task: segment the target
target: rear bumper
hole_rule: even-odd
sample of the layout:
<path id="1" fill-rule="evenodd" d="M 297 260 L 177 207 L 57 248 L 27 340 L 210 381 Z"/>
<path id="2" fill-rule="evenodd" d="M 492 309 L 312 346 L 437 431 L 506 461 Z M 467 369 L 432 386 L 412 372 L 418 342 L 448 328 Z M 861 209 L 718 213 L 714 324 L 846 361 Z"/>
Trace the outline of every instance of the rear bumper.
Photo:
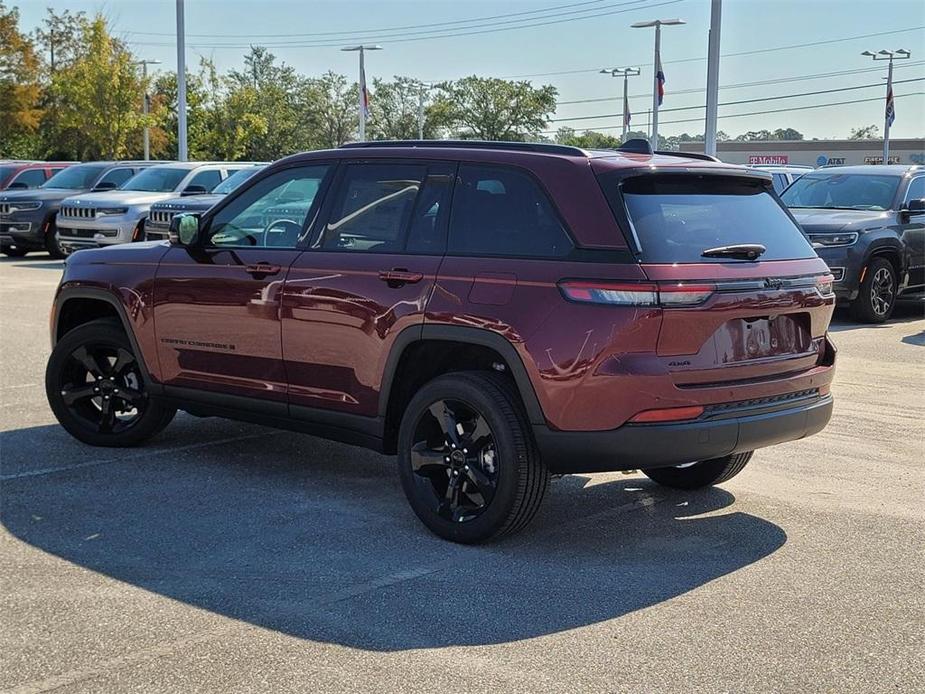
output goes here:
<path id="1" fill-rule="evenodd" d="M 541 455 L 551 473 L 564 474 L 653 468 L 683 464 L 761 448 L 810 436 L 823 429 L 831 418 L 833 397 L 816 395 L 796 405 L 780 409 L 766 408 L 759 412 L 737 416 L 719 415 L 690 422 L 665 424 L 627 425 L 608 431 L 574 432 L 555 431 L 544 425 L 534 425 L 534 435 Z"/>

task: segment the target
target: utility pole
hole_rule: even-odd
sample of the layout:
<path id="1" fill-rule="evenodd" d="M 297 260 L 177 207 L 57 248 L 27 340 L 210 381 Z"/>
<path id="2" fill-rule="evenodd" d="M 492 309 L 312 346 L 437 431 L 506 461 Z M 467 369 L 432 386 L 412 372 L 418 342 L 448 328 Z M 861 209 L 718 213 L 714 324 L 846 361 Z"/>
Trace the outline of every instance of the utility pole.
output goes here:
<path id="1" fill-rule="evenodd" d="M 637 76 L 641 74 L 641 69 L 637 67 L 627 68 L 607 68 L 599 70 L 601 74 L 608 74 L 614 77 L 623 76 L 623 97 L 622 120 L 622 129 L 621 142 L 625 142 L 631 118 L 628 102 L 628 76 Z"/>
<path id="2" fill-rule="evenodd" d="M 185 38 L 184 15 L 184 0 L 176 0 L 177 44 L 177 82 L 178 98 L 177 102 L 178 116 L 178 161 L 187 161 L 188 157 L 187 134 L 186 79 L 185 68 Z"/>
<path id="3" fill-rule="evenodd" d="M 890 128 L 895 118 L 894 96 L 892 90 L 893 60 L 907 59 L 911 57 L 911 51 L 904 49 L 898 49 L 895 51 L 881 50 L 875 53 L 871 51 L 865 51 L 860 54 L 871 58 L 875 61 L 880 60 L 888 60 L 887 86 L 884 119 L 883 160 L 881 164 L 885 165 L 889 163 L 889 146 Z"/>
<path id="4" fill-rule="evenodd" d="M 365 128 L 368 115 L 369 102 L 365 74 L 364 52 L 368 50 L 382 50 L 382 47 L 378 45 L 359 45 L 345 47 L 341 49 L 342 51 L 359 53 L 359 87 L 358 110 L 359 121 L 358 130 L 358 141 L 362 142 L 365 141 Z"/>
<path id="5" fill-rule="evenodd" d="M 718 111 L 719 72 L 722 0 L 711 0 L 711 20 L 708 43 L 708 55 L 706 101 L 706 116 L 704 140 L 705 144 L 705 154 L 716 157 L 717 146 L 716 146 Z"/>
<path id="6" fill-rule="evenodd" d="M 150 109 L 150 97 L 148 91 L 148 87 L 147 76 L 148 78 L 147 67 L 149 64 L 153 65 L 160 64 L 161 60 L 140 60 L 135 63 L 142 65 L 144 87 L 143 104 L 143 111 L 145 122 L 143 136 L 144 160 L 147 161 L 150 159 L 150 145 L 149 134 L 148 117 Z"/>
<path id="7" fill-rule="evenodd" d="M 653 72 L 653 95 L 652 118 L 652 130 L 650 141 L 652 149 L 656 150 L 658 146 L 658 108 L 661 103 L 665 79 L 660 58 L 660 31 L 662 26 L 670 26 L 686 24 L 684 20 L 676 19 L 667 19 L 653 20 L 633 23 L 630 28 L 644 28 L 655 27 L 655 42 Z"/>

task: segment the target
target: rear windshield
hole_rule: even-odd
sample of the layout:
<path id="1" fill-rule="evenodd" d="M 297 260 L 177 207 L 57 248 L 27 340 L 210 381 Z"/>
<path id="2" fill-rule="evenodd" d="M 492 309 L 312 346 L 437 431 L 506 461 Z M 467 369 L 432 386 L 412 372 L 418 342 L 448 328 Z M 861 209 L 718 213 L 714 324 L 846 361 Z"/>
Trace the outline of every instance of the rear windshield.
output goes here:
<path id="1" fill-rule="evenodd" d="M 896 194 L 901 178 L 897 176 L 858 174 L 848 174 L 833 172 L 818 172 L 805 175 L 788 188 L 782 196 L 784 203 L 791 208 L 855 209 L 860 210 L 885 210 L 890 209 Z"/>
<path id="2" fill-rule="evenodd" d="M 121 190 L 153 192 L 173 192 L 190 171 L 186 168 L 176 168 L 156 166 L 145 169 L 134 176 L 121 186 Z"/>
<path id="3" fill-rule="evenodd" d="M 814 257 L 815 253 L 801 231 L 766 187 L 763 181 L 719 176 L 681 175 L 664 174 L 626 178 L 621 185 L 622 197 L 640 248 L 641 260 L 652 263 L 747 262 L 726 257 L 706 257 L 702 255 L 705 250 L 742 244 L 759 244 L 767 248 L 759 260 L 782 260 Z"/>

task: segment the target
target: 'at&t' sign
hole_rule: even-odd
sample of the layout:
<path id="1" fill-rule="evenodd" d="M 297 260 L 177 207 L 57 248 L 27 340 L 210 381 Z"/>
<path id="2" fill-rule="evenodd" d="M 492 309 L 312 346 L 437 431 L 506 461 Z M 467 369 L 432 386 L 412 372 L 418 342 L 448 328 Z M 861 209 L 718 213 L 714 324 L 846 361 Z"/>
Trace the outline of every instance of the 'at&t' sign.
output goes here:
<path id="1" fill-rule="evenodd" d="M 748 160 L 748 165 L 785 165 L 789 163 L 789 155 L 749 155 Z"/>

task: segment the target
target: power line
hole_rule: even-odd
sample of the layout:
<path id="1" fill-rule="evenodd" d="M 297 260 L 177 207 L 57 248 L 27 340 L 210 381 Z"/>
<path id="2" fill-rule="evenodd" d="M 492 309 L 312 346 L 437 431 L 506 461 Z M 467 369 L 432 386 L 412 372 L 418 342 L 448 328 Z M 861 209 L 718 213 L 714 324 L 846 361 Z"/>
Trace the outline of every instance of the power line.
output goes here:
<path id="1" fill-rule="evenodd" d="M 426 36 L 414 36 L 403 38 L 387 38 L 383 36 L 372 36 L 360 38 L 353 35 L 335 41 L 302 43 L 298 42 L 264 42 L 259 45 L 269 48 L 313 48 L 336 47 L 353 40 L 362 42 L 373 41 L 386 44 L 403 43 L 446 38 L 453 38 L 554 25 L 606 16 L 611 16 L 646 9 L 652 9 L 679 3 L 686 0 L 671 0 L 649 5 L 637 4 L 648 0 L 631 0 L 611 7 L 633 4 L 638 6 L 625 9 L 610 10 L 578 17 L 570 17 L 549 21 L 536 22 L 507 27 L 485 28 L 457 33 L 437 33 Z M 199 43 L 189 45 L 201 48 L 248 48 L 255 43 L 251 42 L 246 44 L 228 43 L 219 44 Z M 133 45 L 158 46 L 173 46 L 173 42 L 154 42 L 132 41 Z M 495 25 L 484 25 L 490 27 Z"/>
<path id="2" fill-rule="evenodd" d="M 720 115 L 719 120 L 759 115 L 764 115 L 794 111 L 814 109 L 877 101 L 882 101 L 883 97 L 868 98 L 812 105 L 791 107 L 780 109 L 734 114 Z M 620 129 L 622 125 L 617 126 L 605 126 L 576 129 L 575 132 L 581 132 Z M 697 118 L 683 119 L 663 122 L 664 125 L 697 122 L 703 122 L 703 117 Z M 916 96 L 925 96 L 925 92 L 918 92 L 908 94 L 894 95 L 894 99 Z M 557 130 L 546 130 L 543 134 L 557 133 Z"/>
<path id="3" fill-rule="evenodd" d="M 722 106 L 738 105 L 801 97 L 812 96 L 877 87 L 883 88 L 883 83 L 869 84 L 799 93 L 726 102 L 717 105 Z M 622 117 L 622 114 L 601 114 L 597 115 L 569 117 L 552 119 L 549 121 L 554 123 L 560 122 L 586 120 L 607 118 Z M 704 104 L 695 106 L 679 107 L 658 110 L 662 113 L 701 109 L 705 108 Z M 903 80 L 894 81 L 893 84 L 899 84 L 923 81 L 925 77 L 920 77 Z"/>
<path id="4" fill-rule="evenodd" d="M 720 86 L 724 90 L 778 84 L 791 82 L 808 81 L 824 78 L 874 72 L 882 72 L 882 67 L 874 67 L 814 74 L 796 76 Z M 576 104 L 592 103 L 619 100 L 619 95 L 614 96 L 562 101 L 557 101 L 557 106 Z M 676 95 L 698 93 L 703 93 L 706 88 L 693 88 L 682 90 L 671 90 L 670 95 Z M 925 64 L 925 61 L 913 61 L 909 63 L 901 63 L 894 66 L 894 70 L 904 67 L 911 67 Z M 629 95 L 629 99 L 640 98 L 651 98 L 651 92 Z"/>
<path id="5" fill-rule="evenodd" d="M 526 15 L 547 13 L 556 10 L 580 6 L 600 4 L 605 0 L 584 0 L 584 1 L 538 9 L 458 20 L 372 29 L 319 32 L 254 34 L 224 34 L 220 33 L 202 34 L 190 33 L 186 36 L 206 38 L 239 38 L 243 39 L 264 38 L 284 38 L 328 36 L 354 36 L 379 32 L 391 32 L 403 30 L 486 22 L 493 20 Z M 126 34 L 137 35 L 174 37 L 174 32 L 160 32 L 126 31 Z M 588 10 L 575 10 L 576 12 L 591 11 L 595 7 Z M 646 0 L 635 0 L 640 3 Z"/>
<path id="6" fill-rule="evenodd" d="M 924 30 L 925 26 L 918 26 L 900 29 L 861 35 L 844 37 L 822 41 L 760 49 L 732 53 L 722 54 L 721 57 L 733 57 L 809 47 L 843 42 L 861 39 Z M 539 77 L 598 72 L 600 67 L 569 70 L 553 72 L 502 76 L 502 79 L 520 79 L 534 77 Z M 690 62 L 705 61 L 706 57 L 694 57 L 674 60 L 663 60 L 663 65 Z M 642 67 L 652 66 L 652 63 L 637 64 Z"/>

